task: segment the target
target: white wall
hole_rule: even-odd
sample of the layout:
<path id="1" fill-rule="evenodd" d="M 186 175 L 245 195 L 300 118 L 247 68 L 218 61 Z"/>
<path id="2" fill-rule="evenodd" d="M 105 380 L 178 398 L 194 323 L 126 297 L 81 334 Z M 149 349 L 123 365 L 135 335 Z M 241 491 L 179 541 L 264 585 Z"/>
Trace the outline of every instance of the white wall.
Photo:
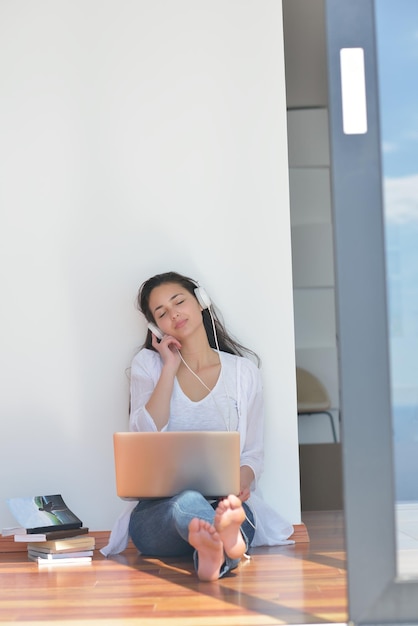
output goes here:
<path id="1" fill-rule="evenodd" d="M 138 285 L 151 274 L 172 269 L 197 277 L 223 311 L 227 325 L 243 341 L 262 355 L 267 409 L 265 495 L 292 522 L 300 522 L 295 381 L 285 95 L 281 3 L 274 0 L 78 0 L 3 0 L 0 6 L 0 172 L 0 237 L 2 305 L 0 311 L 1 357 L 0 526 L 13 523 L 5 503 L 7 497 L 59 492 L 92 530 L 109 529 L 122 505 L 114 493 L 112 432 L 128 427 L 128 379 L 125 371 L 144 334 L 144 325 L 134 305 Z"/>

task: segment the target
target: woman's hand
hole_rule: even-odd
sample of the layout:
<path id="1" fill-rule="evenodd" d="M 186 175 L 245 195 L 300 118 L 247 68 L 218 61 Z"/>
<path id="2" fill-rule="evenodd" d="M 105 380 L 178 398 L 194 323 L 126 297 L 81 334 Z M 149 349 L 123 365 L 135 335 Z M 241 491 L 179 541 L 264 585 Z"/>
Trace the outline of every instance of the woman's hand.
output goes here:
<path id="1" fill-rule="evenodd" d="M 238 496 L 242 503 L 249 499 L 250 495 L 250 489 L 247 487 L 241 487 L 240 490 L 239 496 Z"/>
<path id="2" fill-rule="evenodd" d="M 181 361 L 179 350 L 181 346 L 180 342 L 175 338 L 169 335 L 164 335 L 160 342 L 153 334 L 152 339 L 152 345 L 161 357 L 163 365 L 159 379 L 145 407 L 153 419 L 156 426 L 159 431 L 166 425 L 169 419 L 170 411 L 170 402 L 172 394 L 175 377 Z"/>
<path id="3" fill-rule="evenodd" d="M 181 344 L 177 339 L 170 335 L 164 335 L 162 339 L 158 340 L 156 336 L 153 333 L 152 338 L 152 345 L 155 349 L 160 355 L 164 365 L 172 366 L 176 372 L 181 362 L 181 358 L 179 352 L 181 348 Z"/>
<path id="4" fill-rule="evenodd" d="M 253 481 L 255 477 L 252 469 L 248 466 L 243 465 L 240 469 L 240 491 L 238 496 L 242 502 L 244 502 L 249 499 L 250 495 L 250 488 Z"/>

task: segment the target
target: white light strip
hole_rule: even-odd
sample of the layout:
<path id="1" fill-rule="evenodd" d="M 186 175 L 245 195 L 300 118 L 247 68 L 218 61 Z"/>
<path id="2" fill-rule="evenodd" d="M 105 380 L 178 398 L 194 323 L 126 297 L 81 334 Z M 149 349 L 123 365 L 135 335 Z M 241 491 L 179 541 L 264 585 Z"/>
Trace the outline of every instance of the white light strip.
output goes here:
<path id="1" fill-rule="evenodd" d="M 367 131 L 367 110 L 365 78 L 364 57 L 364 52 L 363 48 L 342 48 L 340 52 L 342 103 L 343 129 L 345 134 L 365 134 Z"/>

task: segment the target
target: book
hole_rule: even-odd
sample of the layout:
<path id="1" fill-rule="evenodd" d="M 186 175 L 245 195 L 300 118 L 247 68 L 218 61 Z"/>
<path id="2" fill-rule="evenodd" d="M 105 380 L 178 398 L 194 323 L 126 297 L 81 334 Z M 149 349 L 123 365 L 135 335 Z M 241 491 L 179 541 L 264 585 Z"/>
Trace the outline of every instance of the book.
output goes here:
<path id="1" fill-rule="evenodd" d="M 43 542 L 29 542 L 27 545 L 28 550 L 35 550 L 47 553 L 66 552 L 84 550 L 84 549 L 91 550 L 95 548 L 95 537 L 84 536 L 86 537 L 76 537 L 65 539 L 51 540 Z"/>
<path id="2" fill-rule="evenodd" d="M 68 507 L 59 493 L 54 495 L 48 495 L 17 498 L 12 498 L 7 500 L 8 505 L 15 518 L 21 527 L 25 528 L 28 534 L 34 534 L 47 532 L 54 529 L 68 530 L 82 527 L 83 523 Z"/>
<path id="3" fill-rule="evenodd" d="M 28 555 L 29 560 L 37 562 L 39 567 L 46 567 L 67 566 L 71 565 L 73 566 L 86 565 L 90 565 L 92 562 L 92 556 L 78 557 L 71 557 L 60 559 L 50 560 L 41 558 L 34 556 Z"/>
<path id="4" fill-rule="evenodd" d="M 81 527 L 81 528 L 65 530 L 58 530 L 48 531 L 44 533 L 14 533 L 14 541 L 17 542 L 45 542 L 45 541 L 63 538 L 71 538 L 73 537 L 87 534 L 90 530 L 86 527 Z"/>
<path id="5" fill-rule="evenodd" d="M 3 536 L 7 536 L 26 535 L 28 531 L 24 528 L 20 526 L 17 526 L 13 527 L 7 527 L 2 529 L 1 531 L 1 535 Z"/>
<path id="6" fill-rule="evenodd" d="M 66 558 L 92 557 L 94 553 L 93 550 L 83 550 L 71 552 L 55 553 L 47 553 L 29 548 L 28 552 L 28 556 L 33 557 L 40 558 L 51 561 L 54 560 Z"/>

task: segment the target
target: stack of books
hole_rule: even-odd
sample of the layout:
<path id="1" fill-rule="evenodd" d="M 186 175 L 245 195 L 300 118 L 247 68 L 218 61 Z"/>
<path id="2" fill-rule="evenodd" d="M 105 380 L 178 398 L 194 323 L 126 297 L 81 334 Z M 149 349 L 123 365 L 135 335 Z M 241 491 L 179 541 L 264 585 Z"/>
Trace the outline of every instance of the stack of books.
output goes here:
<path id="1" fill-rule="evenodd" d="M 89 565 L 92 561 L 93 553 L 95 546 L 95 541 L 94 537 L 84 536 L 72 537 L 65 539 L 58 539 L 48 540 L 41 542 L 28 542 L 27 546 L 28 552 L 28 558 L 38 563 L 38 566 Z"/>
<path id="2" fill-rule="evenodd" d="M 37 496 L 26 498 L 14 498 L 7 501 L 10 509 L 20 525 L 16 527 L 2 529 L 2 535 L 14 535 L 14 542 L 27 542 L 28 558 L 37 562 L 39 566 L 64 565 L 85 565 L 91 563 L 95 546 L 95 538 L 88 535 L 88 528 L 84 527 L 80 519 L 66 505 L 61 495 Z"/>

